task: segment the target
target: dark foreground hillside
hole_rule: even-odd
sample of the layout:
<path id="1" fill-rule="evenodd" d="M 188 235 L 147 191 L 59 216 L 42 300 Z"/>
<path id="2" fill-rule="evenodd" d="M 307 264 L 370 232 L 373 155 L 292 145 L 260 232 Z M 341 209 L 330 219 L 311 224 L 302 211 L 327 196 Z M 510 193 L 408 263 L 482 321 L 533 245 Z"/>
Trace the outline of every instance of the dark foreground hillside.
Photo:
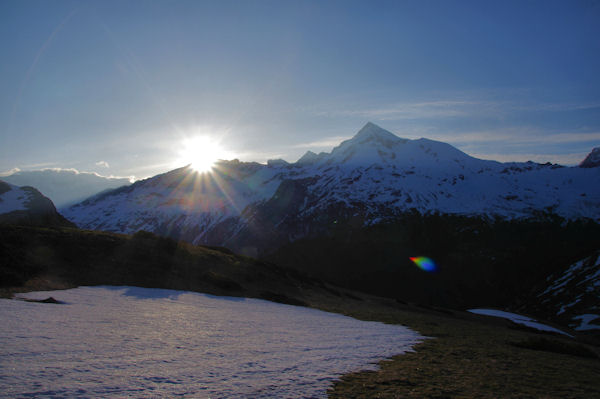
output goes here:
<path id="1" fill-rule="evenodd" d="M 329 229 L 318 236 L 304 238 L 283 246 L 263 257 L 277 264 L 296 269 L 339 285 L 382 296 L 458 309 L 486 306 L 507 307 L 515 304 L 537 284 L 553 273 L 597 250 L 600 240 L 600 224 L 590 220 L 568 221 L 553 215 L 533 219 L 515 220 L 491 219 L 453 215 L 407 213 L 390 222 L 364 228 L 361 220 L 339 218 Z M 428 273 L 416 267 L 409 259 L 418 256 L 431 257 L 437 265 L 436 273 Z"/>
<path id="2" fill-rule="evenodd" d="M 84 285 L 108 284 L 183 289 L 222 295 L 257 297 L 285 303 L 298 304 L 349 315 L 361 319 L 406 325 L 432 338 L 417 346 L 416 351 L 381 363 L 381 371 L 347 374 L 329 391 L 330 397 L 343 398 L 473 398 L 595 398 L 600 396 L 600 348 L 588 336 L 575 339 L 528 330 L 506 321 L 436 307 L 422 306 L 352 292 L 305 277 L 299 273 L 234 254 L 223 248 L 196 247 L 144 233 L 128 236 L 63 228 L 43 228 L 4 226 L 0 228 L 0 270 L 1 294 L 6 297 L 19 291 L 58 289 Z M 60 300 L 60 291 L 53 296 Z"/>
<path id="3" fill-rule="evenodd" d="M 219 295 L 255 297 L 293 304 L 302 304 L 302 289 L 306 286 L 312 289 L 327 289 L 324 284 L 292 270 L 283 269 L 270 264 L 234 254 L 225 248 L 196 246 L 157 236 L 143 231 L 130 236 L 66 228 L 52 228 L 17 226 L 0 226 L 0 286 L 6 294 L 14 287 L 27 287 L 32 290 L 74 287 L 81 285 L 129 285 L 198 291 Z"/>

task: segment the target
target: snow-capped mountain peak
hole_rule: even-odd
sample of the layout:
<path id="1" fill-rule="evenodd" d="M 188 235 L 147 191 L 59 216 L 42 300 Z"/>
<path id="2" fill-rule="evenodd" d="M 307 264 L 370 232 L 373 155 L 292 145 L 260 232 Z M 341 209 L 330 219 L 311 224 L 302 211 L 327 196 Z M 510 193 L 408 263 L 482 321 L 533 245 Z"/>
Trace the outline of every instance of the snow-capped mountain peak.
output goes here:
<path id="1" fill-rule="evenodd" d="M 371 122 L 369 122 L 363 127 L 359 131 L 350 141 L 357 144 L 364 144 L 370 142 L 378 144 L 388 148 L 392 147 L 394 144 L 407 142 L 407 140 L 401 138 Z"/>
<path id="2" fill-rule="evenodd" d="M 321 162 L 328 165 L 334 163 L 339 165 L 353 168 L 360 167 L 368 167 L 374 165 L 387 166 L 398 169 L 406 169 L 417 168 L 453 170 L 459 165 L 463 169 L 468 163 L 473 169 L 488 161 L 478 160 L 466 154 L 449 144 L 428 139 L 422 138 L 414 140 L 402 138 L 374 124 L 369 122 L 351 139 L 344 141 L 329 154 L 321 158 Z"/>
<path id="3" fill-rule="evenodd" d="M 298 166 L 313 164 L 319 161 L 323 158 L 327 156 L 328 154 L 324 152 L 317 154 L 309 150 L 296 162 L 296 165 L 300 165 Z"/>
<path id="4" fill-rule="evenodd" d="M 381 128 L 373 123 L 369 122 L 352 138 L 343 142 L 338 146 L 334 148 L 328 158 L 329 163 L 335 162 L 341 165 L 359 166 L 367 166 L 373 164 L 387 164 L 397 156 L 393 153 L 396 148 L 408 141 L 399 137 L 386 130 Z"/>
<path id="5" fill-rule="evenodd" d="M 596 167 L 600 166 L 600 147 L 595 147 L 580 164 L 579 166 L 583 168 L 589 168 Z"/>

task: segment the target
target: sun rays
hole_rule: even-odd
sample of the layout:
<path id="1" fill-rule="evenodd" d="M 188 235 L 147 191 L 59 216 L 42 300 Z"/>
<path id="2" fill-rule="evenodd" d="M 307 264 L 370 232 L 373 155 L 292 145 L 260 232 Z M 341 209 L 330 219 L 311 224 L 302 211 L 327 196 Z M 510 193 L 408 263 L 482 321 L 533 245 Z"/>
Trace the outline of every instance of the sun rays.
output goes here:
<path id="1" fill-rule="evenodd" d="M 197 136 L 192 138 L 186 139 L 182 142 L 183 147 L 180 153 L 180 162 L 189 164 L 191 168 L 198 172 L 206 172 L 210 171 L 216 162 L 221 159 L 225 159 L 231 155 L 221 146 L 219 142 L 213 139 L 209 136 Z"/>
<path id="2" fill-rule="evenodd" d="M 234 186 L 239 185 L 239 180 L 231 176 L 227 162 L 218 162 L 211 165 L 209 173 L 200 173 L 195 170 L 189 169 L 179 176 L 175 182 L 171 185 L 171 189 L 167 196 L 168 201 L 176 201 L 179 207 L 191 213 L 196 212 L 212 212 L 216 210 L 221 214 L 237 214 L 241 213 L 241 209 L 245 204 L 244 200 L 240 203 L 239 195 L 236 195 L 236 190 Z"/>
<path id="3" fill-rule="evenodd" d="M 184 209 L 189 213 L 213 213 L 216 209 L 220 215 L 239 214 L 247 202 L 239 194 L 237 190 L 247 191 L 239 185 L 241 184 L 237 175 L 233 170 L 235 166 L 226 161 L 236 158 L 236 154 L 223 146 L 224 138 L 228 137 L 228 131 L 212 127 L 198 126 L 181 133 L 182 137 L 178 143 L 174 143 L 177 156 L 173 162 L 173 167 L 180 167 L 186 164 L 186 167 L 169 186 L 171 191 L 167 194 L 168 201 L 175 201 L 180 208 Z"/>

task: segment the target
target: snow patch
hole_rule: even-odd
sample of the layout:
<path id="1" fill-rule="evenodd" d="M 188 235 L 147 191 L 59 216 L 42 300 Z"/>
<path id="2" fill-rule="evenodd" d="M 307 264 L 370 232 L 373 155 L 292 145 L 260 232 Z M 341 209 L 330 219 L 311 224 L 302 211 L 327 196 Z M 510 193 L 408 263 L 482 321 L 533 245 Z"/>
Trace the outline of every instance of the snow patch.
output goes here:
<path id="1" fill-rule="evenodd" d="M 553 327 L 540 323 L 535 320 L 531 318 L 514 313 L 491 309 L 470 309 L 469 312 L 477 314 L 482 315 L 497 317 L 508 319 L 518 324 L 520 324 L 536 329 L 540 331 L 545 331 L 558 333 L 572 337 L 572 335 Z"/>
<path id="2" fill-rule="evenodd" d="M 577 316 L 573 317 L 573 320 L 579 320 L 579 326 L 574 328 L 577 331 L 596 330 L 600 330 L 600 324 L 592 324 L 593 321 L 600 318 L 600 315 L 592 314 L 584 314 Z"/>
<path id="3" fill-rule="evenodd" d="M 0 358 L 2 386 L 0 397 L 197 397 L 240 398 L 309 397 L 324 398 L 334 379 L 345 373 L 366 369 L 375 370 L 377 361 L 408 351 L 425 337 L 405 327 L 375 322 L 365 322 L 341 315 L 254 299 L 214 296 L 182 291 L 128 287 L 82 287 L 70 290 L 21 294 L 23 297 L 41 299 L 51 296 L 67 304 L 59 305 L 0 299 L 0 346 L 3 354 Z"/>
<path id="4" fill-rule="evenodd" d="M 11 184 L 6 183 L 10 188 L 10 190 L 0 194 L 0 214 L 8 213 L 15 211 L 27 210 L 26 204 L 30 199 L 31 193 L 21 188 Z"/>

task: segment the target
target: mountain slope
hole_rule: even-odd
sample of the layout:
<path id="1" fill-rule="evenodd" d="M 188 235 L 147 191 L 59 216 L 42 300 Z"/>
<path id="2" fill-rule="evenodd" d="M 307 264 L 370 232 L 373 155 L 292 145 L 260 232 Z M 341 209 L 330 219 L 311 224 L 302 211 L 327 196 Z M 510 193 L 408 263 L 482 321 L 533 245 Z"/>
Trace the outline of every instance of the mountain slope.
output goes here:
<path id="1" fill-rule="evenodd" d="M 32 225 L 55 226 L 74 226 L 59 214 L 51 200 L 43 196 L 39 191 L 32 187 L 18 187 L 0 180 L 0 224 L 21 224 Z"/>
<path id="2" fill-rule="evenodd" d="M 548 276 L 533 292 L 531 296 L 521 308 L 529 312 L 539 314 L 548 319 L 556 321 L 564 325 L 568 325 L 578 331 L 595 330 L 600 333 L 600 251 L 596 251 L 592 254 Z"/>
<path id="3" fill-rule="evenodd" d="M 130 184 L 130 180 L 126 178 L 120 178 L 104 177 L 94 173 L 84 172 L 78 172 L 74 170 L 64 169 L 60 170 L 50 169 L 27 171 L 20 171 L 1 178 L 8 183 L 20 186 L 29 186 L 34 187 L 40 191 L 46 196 L 52 200 L 56 207 L 61 208 L 72 205 L 102 191 Z"/>
<path id="4" fill-rule="evenodd" d="M 598 147 L 593 149 L 591 153 L 580 163 L 579 167 L 586 168 L 592 168 L 600 166 L 600 147 Z"/>

